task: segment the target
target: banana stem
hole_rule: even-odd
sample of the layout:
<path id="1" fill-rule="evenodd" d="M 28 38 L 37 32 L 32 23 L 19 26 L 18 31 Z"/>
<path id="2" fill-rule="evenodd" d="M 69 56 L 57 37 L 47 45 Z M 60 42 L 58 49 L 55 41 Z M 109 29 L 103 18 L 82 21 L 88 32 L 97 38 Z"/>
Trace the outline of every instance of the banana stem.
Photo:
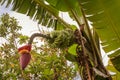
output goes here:
<path id="1" fill-rule="evenodd" d="M 36 33 L 32 34 L 29 41 L 28 40 L 28 44 L 32 44 L 33 41 L 35 37 L 42 37 L 47 39 L 51 39 L 49 35 L 47 35 L 39 33 Z"/>

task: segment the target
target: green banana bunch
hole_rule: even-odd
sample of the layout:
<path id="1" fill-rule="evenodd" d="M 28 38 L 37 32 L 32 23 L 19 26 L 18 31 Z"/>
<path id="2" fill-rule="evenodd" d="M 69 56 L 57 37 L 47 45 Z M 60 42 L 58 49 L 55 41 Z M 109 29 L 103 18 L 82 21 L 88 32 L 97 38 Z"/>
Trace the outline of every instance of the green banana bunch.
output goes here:
<path id="1" fill-rule="evenodd" d="M 49 34 L 50 38 L 49 40 L 48 38 L 48 42 L 51 47 L 55 48 L 59 48 L 63 49 L 68 47 L 72 45 L 74 42 L 75 36 L 74 35 L 74 31 L 69 29 L 65 29 L 67 30 L 55 31 L 54 31 Z"/>

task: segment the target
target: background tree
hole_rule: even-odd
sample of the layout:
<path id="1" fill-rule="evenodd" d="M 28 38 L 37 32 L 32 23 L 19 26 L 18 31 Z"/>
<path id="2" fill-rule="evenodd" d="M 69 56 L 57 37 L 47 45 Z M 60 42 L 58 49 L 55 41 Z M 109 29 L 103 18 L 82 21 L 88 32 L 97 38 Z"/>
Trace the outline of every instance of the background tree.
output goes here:
<path id="1" fill-rule="evenodd" d="M 17 42 L 19 38 L 20 33 L 18 32 L 21 28 L 21 26 L 18 26 L 18 23 L 15 18 L 11 18 L 8 14 L 4 14 L 0 19 L 0 36 L 3 40 L 4 38 L 4 41 L 2 45 L 1 43 L 0 50 L 0 66 L 1 64 L 0 69 L 0 75 L 1 73 L 0 78 L 3 79 L 12 79 L 10 78 L 15 79 L 20 73 L 19 65 L 18 61 L 18 57 L 19 58 L 17 54 L 16 56 L 17 50 L 18 42 Z"/>

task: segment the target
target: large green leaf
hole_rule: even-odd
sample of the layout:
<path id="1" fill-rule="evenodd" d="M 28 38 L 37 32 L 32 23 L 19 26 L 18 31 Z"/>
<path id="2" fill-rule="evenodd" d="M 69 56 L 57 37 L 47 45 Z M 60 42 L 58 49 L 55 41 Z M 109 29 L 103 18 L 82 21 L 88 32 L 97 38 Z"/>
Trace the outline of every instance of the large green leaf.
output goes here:
<path id="1" fill-rule="evenodd" d="M 73 45 L 69 47 L 68 52 L 73 55 L 77 55 L 76 49 L 77 45 L 78 44 L 73 44 Z"/>
<path id="2" fill-rule="evenodd" d="M 71 8 L 76 9 L 78 6 L 78 1 L 76 0 L 46 0 L 46 1 L 60 11 L 63 11 L 68 12 L 70 10 L 68 6 L 68 5 L 65 4 L 70 4 Z M 74 3 L 74 4 L 73 5 L 73 3 Z M 62 5 L 62 6 L 61 7 L 61 5 Z"/>
<path id="3" fill-rule="evenodd" d="M 103 48 L 107 54 L 107 52 L 109 52 L 113 51 L 113 52 L 110 57 L 112 60 L 112 62 L 118 71 L 120 71 L 119 65 L 120 67 L 119 57 L 120 53 L 118 53 L 120 47 L 119 43 L 120 45 L 120 21 L 119 23 L 120 19 L 120 3 L 119 5 L 120 1 L 118 0 L 109 0 L 111 1 L 105 0 L 81 0 L 80 2 L 85 14 L 86 14 L 87 19 L 91 21 L 94 24 L 92 24 L 94 29 L 96 30 L 100 38 L 101 42 L 102 41 L 101 45 L 102 43 Z M 114 59 L 113 61 L 113 57 L 114 55 Z M 117 53 L 119 54 L 116 54 Z"/>
<path id="4" fill-rule="evenodd" d="M 36 20 L 38 20 L 39 24 L 41 24 L 45 26 L 55 28 L 56 26 L 56 20 L 58 20 L 58 22 L 67 27 L 71 26 L 70 25 L 64 21 L 64 20 L 59 17 L 59 10 L 55 7 L 52 5 L 48 4 L 43 0 L 13 0 L 13 3 L 11 0 L 7 0 L 6 2 L 6 0 L 3 0 L 1 1 L 2 5 L 5 3 L 7 8 L 9 5 L 13 5 L 12 10 L 16 11 L 20 13 L 25 14 L 29 16 L 33 19 Z"/>
<path id="5" fill-rule="evenodd" d="M 120 80 L 120 72 L 115 69 L 112 64 L 110 60 L 109 63 L 107 67 L 107 69 L 109 69 L 111 73 L 112 71 L 112 76 L 113 80 Z"/>

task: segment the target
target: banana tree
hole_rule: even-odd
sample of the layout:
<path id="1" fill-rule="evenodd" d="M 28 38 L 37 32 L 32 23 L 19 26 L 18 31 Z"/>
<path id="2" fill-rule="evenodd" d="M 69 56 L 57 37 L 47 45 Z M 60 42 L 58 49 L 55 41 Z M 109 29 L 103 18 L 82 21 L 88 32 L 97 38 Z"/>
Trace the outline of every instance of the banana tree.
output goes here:
<path id="1" fill-rule="evenodd" d="M 74 31 L 74 41 L 72 45 L 72 50 L 69 50 L 69 46 L 71 49 L 71 45 L 64 48 L 68 57 L 65 58 L 68 59 L 69 57 L 74 58 L 78 65 L 79 69 L 79 73 L 80 73 L 83 80 L 112 80 L 111 76 L 108 71 L 103 64 L 101 55 L 100 46 L 100 41 L 106 53 L 112 53 L 110 54 L 109 55 L 110 59 L 114 67 L 119 71 L 120 71 L 119 52 L 120 52 L 119 48 L 120 46 L 118 44 L 120 43 L 119 39 L 120 35 L 119 35 L 120 30 L 119 25 L 120 25 L 119 21 L 119 15 L 120 11 L 119 9 L 120 5 L 119 4 L 120 0 L 109 0 L 111 1 L 103 0 L 73 0 L 24 0 L 11 0 L 5 1 L 7 0 L 0 0 L 1 4 L 4 4 L 6 1 L 6 7 L 7 7 L 12 4 L 13 6 L 12 10 L 25 14 L 29 16 L 33 19 L 38 21 L 38 23 L 43 25 L 47 27 L 51 27 L 55 30 L 59 30 L 60 31 L 62 30 L 67 31 L 67 29 Z M 78 26 L 78 28 L 65 22 L 59 15 L 60 11 L 63 12 L 68 12 L 70 16 L 73 20 L 77 22 Z M 90 20 L 92 23 L 92 28 L 90 27 L 89 22 Z M 73 50 L 75 50 L 75 55 L 73 55 Z"/>

